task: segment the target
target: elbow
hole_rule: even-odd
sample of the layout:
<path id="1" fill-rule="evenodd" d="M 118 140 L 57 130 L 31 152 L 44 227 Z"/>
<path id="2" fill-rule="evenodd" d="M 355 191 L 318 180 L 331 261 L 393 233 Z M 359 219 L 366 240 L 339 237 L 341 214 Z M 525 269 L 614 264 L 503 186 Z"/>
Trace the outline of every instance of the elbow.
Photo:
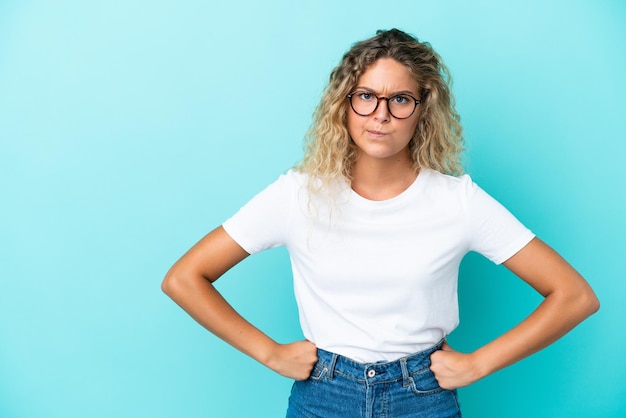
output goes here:
<path id="1" fill-rule="evenodd" d="M 561 289 L 548 296 L 548 298 L 554 297 L 560 302 L 556 302 L 558 307 L 558 311 L 569 317 L 573 324 L 577 324 L 581 322 L 598 311 L 600 307 L 600 303 L 595 293 L 587 283 L 583 281 L 579 285 Z"/>
<path id="2" fill-rule="evenodd" d="M 165 294 L 178 303 L 181 300 L 198 291 L 198 286 L 202 284 L 206 279 L 202 276 L 197 275 L 187 270 L 183 270 L 174 266 L 165 276 L 161 284 L 161 289 Z"/>
<path id="3" fill-rule="evenodd" d="M 166 275 L 163 280 L 161 284 L 161 290 L 167 295 L 171 298 L 174 299 L 178 289 L 180 288 L 180 280 L 177 275 L 176 275 L 170 270 Z"/>
<path id="4" fill-rule="evenodd" d="M 600 303 L 599 300 L 594 292 L 590 287 L 586 287 L 586 289 L 578 293 L 576 300 L 576 304 L 581 315 L 585 318 L 590 316 L 598 311 L 600 307 Z"/>
<path id="5" fill-rule="evenodd" d="M 170 296 L 171 288 L 171 278 L 168 273 L 165 277 L 161 283 L 161 289 L 166 295 Z"/>
<path id="6" fill-rule="evenodd" d="M 590 293 L 587 297 L 586 306 L 588 310 L 588 315 L 591 315 L 597 312 L 600 308 L 600 302 L 598 298 L 592 290 L 590 289 L 589 293 Z"/>

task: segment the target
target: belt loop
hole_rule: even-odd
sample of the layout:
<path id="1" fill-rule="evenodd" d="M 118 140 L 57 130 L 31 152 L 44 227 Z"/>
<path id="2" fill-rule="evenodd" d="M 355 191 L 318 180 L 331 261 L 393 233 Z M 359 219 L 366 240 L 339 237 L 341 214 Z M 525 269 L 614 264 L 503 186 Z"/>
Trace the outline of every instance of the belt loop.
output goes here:
<path id="1" fill-rule="evenodd" d="M 403 387 L 408 387 L 410 384 L 410 378 L 407 365 L 407 359 L 402 357 L 399 361 L 401 368 L 403 380 Z"/>
<path id="2" fill-rule="evenodd" d="M 440 350 L 444 342 L 445 343 L 446 341 L 446 337 L 444 336 L 436 345 L 436 350 Z"/>
<path id="3" fill-rule="evenodd" d="M 338 359 L 338 354 L 333 353 L 331 359 L 329 366 L 329 370 L 328 377 L 329 379 L 333 379 L 334 377 L 334 370 L 336 366 L 336 363 Z"/>

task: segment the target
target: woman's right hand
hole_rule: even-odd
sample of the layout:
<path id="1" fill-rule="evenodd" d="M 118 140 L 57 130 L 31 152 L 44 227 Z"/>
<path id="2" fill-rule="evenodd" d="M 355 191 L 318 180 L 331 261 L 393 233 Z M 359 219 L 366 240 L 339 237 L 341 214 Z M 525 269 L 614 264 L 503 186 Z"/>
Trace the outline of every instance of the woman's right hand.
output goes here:
<path id="1" fill-rule="evenodd" d="M 297 380 L 304 380 L 308 379 L 318 359 L 317 354 L 317 348 L 314 344 L 307 340 L 303 340 L 287 344 L 277 344 L 271 354 L 267 362 L 268 367 L 283 376 Z"/>

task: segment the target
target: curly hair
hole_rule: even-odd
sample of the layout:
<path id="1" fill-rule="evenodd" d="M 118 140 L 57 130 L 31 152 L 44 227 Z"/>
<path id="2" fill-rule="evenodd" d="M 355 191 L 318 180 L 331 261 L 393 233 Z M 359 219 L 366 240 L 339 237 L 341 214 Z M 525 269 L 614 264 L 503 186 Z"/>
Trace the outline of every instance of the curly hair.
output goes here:
<path id="1" fill-rule="evenodd" d="M 304 158 L 295 168 L 299 171 L 309 174 L 309 188 L 311 192 L 318 192 L 341 177 L 350 183 L 352 167 L 358 156 L 359 150 L 350 137 L 347 127 L 348 95 L 356 86 L 361 75 L 380 58 L 391 58 L 406 66 L 416 81 L 420 92 L 422 106 L 416 131 L 409 143 L 409 148 L 415 168 L 430 168 L 445 174 L 458 175 L 462 174 L 461 155 L 464 148 L 460 120 L 450 88 L 451 76 L 440 57 L 427 42 L 421 42 L 416 38 L 398 29 L 376 31 L 376 36 L 357 43 L 345 54 L 337 67 L 331 72 L 329 82 L 324 91 L 320 102 L 313 115 L 313 122 L 306 136 Z"/>

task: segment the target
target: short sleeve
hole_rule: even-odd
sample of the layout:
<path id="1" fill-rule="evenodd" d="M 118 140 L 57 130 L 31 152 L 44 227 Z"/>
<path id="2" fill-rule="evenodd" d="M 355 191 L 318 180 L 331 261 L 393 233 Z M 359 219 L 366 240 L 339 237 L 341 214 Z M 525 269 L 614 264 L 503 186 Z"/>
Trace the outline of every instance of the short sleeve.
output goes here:
<path id="1" fill-rule="evenodd" d="M 468 178 L 467 198 L 470 240 L 470 250 L 480 253 L 496 264 L 500 264 L 507 260 L 514 255 L 532 240 L 535 235 L 527 228 L 510 212 L 501 204 Z"/>
<path id="2" fill-rule="evenodd" d="M 250 254 L 257 253 L 264 250 L 280 246 L 286 243 L 289 221 L 296 196 L 297 196 L 295 174 L 291 171 L 286 174 L 280 176 L 277 180 L 255 196 L 242 207 L 231 217 L 225 221 L 222 225 L 226 232 L 245 250 Z"/>

